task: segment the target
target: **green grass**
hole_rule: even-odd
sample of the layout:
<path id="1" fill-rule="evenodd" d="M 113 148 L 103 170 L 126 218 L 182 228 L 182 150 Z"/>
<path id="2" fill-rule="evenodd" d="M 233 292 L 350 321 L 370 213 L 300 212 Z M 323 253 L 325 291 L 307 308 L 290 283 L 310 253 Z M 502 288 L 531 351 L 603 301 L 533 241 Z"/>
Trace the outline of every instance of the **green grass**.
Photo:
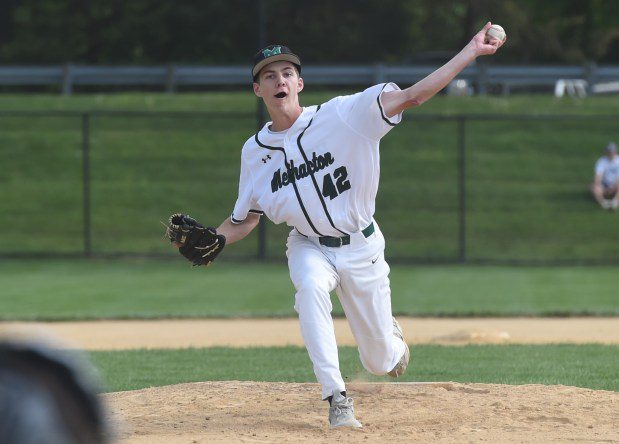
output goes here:
<path id="1" fill-rule="evenodd" d="M 0 319 L 47 320 L 113 318 L 156 318 L 177 317 L 294 316 L 294 291 L 285 265 L 235 263 L 222 261 L 207 269 L 190 267 L 180 256 L 168 260 L 154 261 L 59 260 L 49 261 L 0 261 Z M 615 267 L 552 267 L 406 266 L 392 266 L 391 276 L 393 311 L 399 315 L 445 316 L 582 315 L 619 315 L 618 276 Z M 334 314 L 341 315 L 342 311 L 334 295 Z"/>
<path id="2" fill-rule="evenodd" d="M 616 117 L 619 113 L 619 99 L 606 97 L 559 101 L 547 96 L 480 97 L 458 98 L 441 96 L 406 114 L 406 121 L 384 138 L 381 147 L 381 184 L 378 195 L 376 216 L 388 240 L 390 257 L 432 260 L 453 260 L 459 257 L 458 222 L 458 134 L 456 121 L 421 120 L 417 117 L 429 114 L 549 115 L 606 115 L 607 119 L 556 121 L 541 120 L 471 121 L 466 124 L 467 204 L 466 230 L 467 256 L 470 260 L 519 261 L 619 261 L 619 244 L 609 236 L 619 219 L 619 214 L 600 211 L 587 193 L 594 163 L 607 141 L 616 137 Z M 97 253 L 164 253 L 168 247 L 159 241 L 162 220 L 180 209 L 213 226 L 230 215 L 238 191 L 239 155 L 242 144 L 255 130 L 256 100 L 249 91 L 194 94 L 124 94 L 60 96 L 50 95 L 0 95 L 0 110 L 67 110 L 208 111 L 213 115 L 153 116 L 139 117 L 96 115 L 90 121 L 90 148 L 93 251 Z M 0 164 L 12 166 L 0 171 L 0 227 L 0 253 L 51 252 L 75 253 L 83 251 L 81 125 L 80 117 L 26 117 L 8 114 L 0 116 Z M 287 227 L 267 224 L 268 258 L 281 259 Z M 257 246 L 255 235 L 227 254 L 236 257 L 255 257 Z M 333 91 L 304 92 L 303 103 L 320 103 L 338 93 Z M 37 227 L 23 235 L 23 226 Z"/>
<path id="3" fill-rule="evenodd" d="M 397 381 L 446 381 L 515 384 L 557 384 L 619 391 L 619 378 L 616 371 L 619 347 L 603 345 L 563 345 L 492 345 L 456 347 L 425 345 L 415 346 L 412 351 L 412 361 L 407 372 Z M 304 348 L 300 347 L 268 348 L 216 348 L 169 350 L 105 351 L 90 353 L 91 360 L 100 370 L 108 391 L 122 391 L 187 382 L 227 380 L 315 382 L 310 361 Z M 339 353 L 342 373 L 346 381 L 362 378 L 371 381 L 390 381 L 389 377 L 375 377 L 364 371 L 360 363 L 356 347 L 341 347 Z"/>
<path id="4" fill-rule="evenodd" d="M 61 95 L 57 94 L 0 94 L 0 111 L 34 110 L 77 111 L 97 110 L 180 111 L 254 112 L 256 104 L 256 98 L 248 87 L 247 91 L 168 94 L 164 93 L 121 93 Z M 436 96 L 413 113 L 448 113 L 533 114 L 537 115 L 554 114 L 616 115 L 618 105 L 616 97 L 591 97 L 584 100 L 574 100 L 570 99 L 558 100 L 549 95 L 515 95 L 508 97 L 491 96 L 481 97 L 458 97 Z M 339 94 L 356 92 L 363 88 L 335 91 L 313 88 L 310 84 L 300 96 L 302 106 L 321 103 Z"/>

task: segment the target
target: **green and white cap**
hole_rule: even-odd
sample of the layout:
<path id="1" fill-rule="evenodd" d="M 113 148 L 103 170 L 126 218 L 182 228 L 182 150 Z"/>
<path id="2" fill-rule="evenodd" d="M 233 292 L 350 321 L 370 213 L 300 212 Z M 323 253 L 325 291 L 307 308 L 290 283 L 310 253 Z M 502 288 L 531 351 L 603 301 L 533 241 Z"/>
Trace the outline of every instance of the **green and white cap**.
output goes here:
<path id="1" fill-rule="evenodd" d="M 257 52 L 254 58 L 254 64 L 252 70 L 252 76 L 254 80 L 262 68 L 271 63 L 279 61 L 287 61 L 295 65 L 300 74 L 301 68 L 301 63 L 300 58 L 287 47 L 283 45 L 270 45 Z"/>

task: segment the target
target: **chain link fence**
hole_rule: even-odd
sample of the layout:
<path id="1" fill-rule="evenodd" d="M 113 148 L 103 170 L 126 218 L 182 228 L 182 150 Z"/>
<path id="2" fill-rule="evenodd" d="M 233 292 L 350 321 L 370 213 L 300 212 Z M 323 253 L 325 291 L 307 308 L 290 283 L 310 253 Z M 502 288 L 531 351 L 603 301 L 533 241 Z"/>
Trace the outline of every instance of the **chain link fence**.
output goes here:
<path id="1" fill-rule="evenodd" d="M 386 255 L 393 262 L 567 264 L 619 264 L 619 244 L 616 232 L 619 214 L 600 210 L 588 193 L 595 163 L 607 141 L 616 137 L 616 117 L 551 116 L 410 115 L 381 142 L 381 179 L 375 216 L 387 239 Z M 59 112 L 15 112 L 0 114 L 0 257 L 97 257 L 120 256 L 155 257 L 175 254 L 162 236 L 168 214 L 181 211 L 215 226 L 230 215 L 237 193 L 241 145 L 257 129 L 257 116 L 251 113 Z M 266 222 L 245 240 L 227 247 L 224 259 L 283 261 L 288 227 Z"/>

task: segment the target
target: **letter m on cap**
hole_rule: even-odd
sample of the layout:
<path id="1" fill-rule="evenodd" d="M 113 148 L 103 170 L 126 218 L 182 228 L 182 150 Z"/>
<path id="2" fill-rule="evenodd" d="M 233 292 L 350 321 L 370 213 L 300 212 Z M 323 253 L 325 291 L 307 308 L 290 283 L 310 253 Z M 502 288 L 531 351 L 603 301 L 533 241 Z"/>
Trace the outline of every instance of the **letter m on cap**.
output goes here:
<path id="1" fill-rule="evenodd" d="M 264 49 L 263 52 L 263 56 L 266 58 L 271 57 L 275 55 L 281 54 L 281 46 L 275 46 L 274 48 L 270 50 L 268 49 Z"/>

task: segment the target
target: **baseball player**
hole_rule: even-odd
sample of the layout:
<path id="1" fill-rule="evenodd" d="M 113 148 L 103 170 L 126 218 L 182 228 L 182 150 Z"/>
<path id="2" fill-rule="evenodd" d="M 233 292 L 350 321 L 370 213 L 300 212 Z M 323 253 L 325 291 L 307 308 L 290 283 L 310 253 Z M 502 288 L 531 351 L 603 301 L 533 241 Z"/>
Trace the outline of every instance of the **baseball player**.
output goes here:
<path id="1" fill-rule="evenodd" d="M 617 145 L 611 141 L 605 148 L 605 155 L 599 158 L 596 162 L 594 169 L 595 173 L 593 182 L 591 186 L 591 191 L 595 199 L 603 209 L 616 210 L 619 208 L 619 156 L 617 153 Z"/>
<path id="2" fill-rule="evenodd" d="M 329 420 L 331 426 L 362 427 L 355 417 L 352 398 L 348 396 L 339 367 L 338 353 L 331 312 L 330 291 L 336 291 L 358 346 L 361 363 L 372 374 L 399 377 L 405 370 L 409 361 L 409 350 L 400 327 L 392 316 L 390 294 L 389 267 L 384 258 L 385 241 L 374 215 L 379 176 L 379 140 L 399 123 L 404 110 L 422 104 L 446 86 L 454 77 L 479 56 L 495 53 L 503 42 L 494 39 L 487 43 L 483 40 L 492 23 L 488 23 L 463 50 L 443 66 L 416 84 L 404 90 L 392 83 L 376 85 L 354 95 L 337 97 L 321 105 L 304 107 L 299 105 L 299 93 L 304 89 L 300 58 L 284 45 L 270 45 L 256 54 L 252 71 L 254 93 L 264 101 L 271 119 L 259 132 L 248 139 L 242 149 L 239 191 L 232 215 L 216 229 L 206 228 L 184 215 L 173 215 L 168 233 L 184 255 L 196 265 L 210 265 L 225 244 L 243 240 L 257 225 L 262 214 L 277 224 L 285 222 L 292 228 L 287 241 L 287 254 L 290 276 L 296 290 L 294 307 L 299 316 L 301 333 L 317 378 L 322 387 L 322 399 L 330 401 Z"/>

